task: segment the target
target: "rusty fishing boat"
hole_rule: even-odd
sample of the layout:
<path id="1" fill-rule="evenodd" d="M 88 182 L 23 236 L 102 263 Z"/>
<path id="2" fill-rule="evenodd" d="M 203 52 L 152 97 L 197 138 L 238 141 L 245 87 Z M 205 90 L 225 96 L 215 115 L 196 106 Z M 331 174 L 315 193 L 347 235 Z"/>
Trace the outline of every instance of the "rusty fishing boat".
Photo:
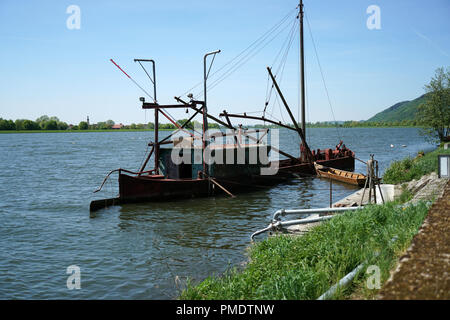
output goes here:
<path id="1" fill-rule="evenodd" d="M 236 193 L 253 191 L 283 183 L 300 176 L 316 175 L 315 163 L 323 166 L 346 170 L 354 170 L 355 154 L 340 141 L 334 148 L 311 150 L 306 140 L 304 60 L 303 45 L 303 0 L 296 8 L 295 17 L 300 38 L 300 62 L 301 124 L 297 123 L 276 79 L 277 75 L 271 67 L 267 67 L 271 87 L 281 100 L 292 124 L 283 123 L 268 116 L 266 103 L 260 116 L 243 113 L 230 113 L 224 110 L 217 118 L 208 112 L 207 97 L 207 80 L 215 57 L 221 50 L 206 53 L 203 58 L 203 100 L 196 99 L 192 93 L 187 95 L 189 100 L 175 97 L 176 104 L 159 104 L 156 98 L 156 82 L 155 61 L 150 59 L 135 59 L 143 69 L 153 84 L 153 97 L 140 86 L 117 64 L 111 59 L 112 63 L 146 93 L 152 101 L 148 102 L 141 96 L 142 109 L 154 111 L 154 140 L 147 145 L 151 148 L 139 170 L 135 171 L 119 168 L 108 173 L 100 187 L 95 192 L 100 191 L 107 180 L 114 173 L 118 173 L 119 193 L 117 197 L 91 201 L 90 210 L 94 211 L 108 206 L 129 203 L 155 201 L 172 201 L 184 198 L 205 197 L 223 194 L 234 197 Z M 233 125 L 231 119 L 241 119 L 254 120 L 296 132 L 300 138 L 299 156 L 292 155 L 268 143 L 262 138 L 267 137 L 270 128 L 254 129 Z M 159 116 L 164 116 L 178 128 L 165 138 L 160 139 L 159 125 Z M 192 110 L 192 116 L 183 123 L 178 123 L 168 112 L 174 109 Z M 284 159 L 269 161 L 269 152 L 279 153 Z M 208 130 L 209 120 L 221 126 L 219 130 Z M 200 118 L 201 128 L 194 128 L 190 126 L 196 117 Z M 144 63 L 152 63 L 152 77 L 145 68 Z M 153 168 L 147 170 L 147 166 L 153 157 Z M 212 59 L 207 69 L 207 60 L 211 55 Z"/>

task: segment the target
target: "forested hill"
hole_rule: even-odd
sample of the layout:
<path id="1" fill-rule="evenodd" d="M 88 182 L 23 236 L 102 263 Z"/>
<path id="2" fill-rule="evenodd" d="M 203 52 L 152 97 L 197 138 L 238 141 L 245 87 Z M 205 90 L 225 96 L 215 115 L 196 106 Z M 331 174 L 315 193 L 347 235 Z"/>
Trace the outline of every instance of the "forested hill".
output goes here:
<path id="1" fill-rule="evenodd" d="M 426 98 L 425 94 L 415 99 L 410 101 L 405 101 L 397 103 L 390 107 L 378 113 L 374 116 L 366 121 L 373 122 L 389 122 L 407 120 L 414 120 L 417 112 L 418 106 L 424 102 Z"/>

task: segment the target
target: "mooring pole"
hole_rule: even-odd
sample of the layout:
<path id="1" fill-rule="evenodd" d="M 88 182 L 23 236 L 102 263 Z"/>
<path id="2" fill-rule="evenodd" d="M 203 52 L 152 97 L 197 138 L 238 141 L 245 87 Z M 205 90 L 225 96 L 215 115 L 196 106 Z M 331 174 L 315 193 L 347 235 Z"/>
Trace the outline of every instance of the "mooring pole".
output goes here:
<path id="1" fill-rule="evenodd" d="M 332 180 L 330 176 L 330 208 L 332 208 Z"/>

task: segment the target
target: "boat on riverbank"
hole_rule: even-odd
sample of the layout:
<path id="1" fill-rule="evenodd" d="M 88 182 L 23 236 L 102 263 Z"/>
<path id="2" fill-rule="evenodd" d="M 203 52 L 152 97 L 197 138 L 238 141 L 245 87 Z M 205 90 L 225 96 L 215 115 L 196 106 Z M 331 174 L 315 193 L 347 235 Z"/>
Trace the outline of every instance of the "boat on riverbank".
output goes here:
<path id="1" fill-rule="evenodd" d="M 266 114 L 269 101 L 266 102 L 262 116 L 229 113 L 225 110 L 219 115 L 224 121 L 208 113 L 207 96 L 207 79 L 214 59 L 219 50 L 204 54 L 203 100 L 196 100 L 192 94 L 187 95 L 189 102 L 175 96 L 176 104 L 161 105 L 157 102 L 155 62 L 149 59 L 134 59 L 141 65 L 153 84 L 153 102 L 147 102 L 141 97 L 142 109 L 155 111 L 154 141 L 147 144 L 152 148 L 138 172 L 121 169 L 113 170 L 108 174 L 100 188 L 96 192 L 101 190 L 102 186 L 113 172 L 119 172 L 119 196 L 116 198 L 92 201 L 90 208 L 93 211 L 105 206 L 125 203 L 153 201 L 171 201 L 183 198 L 203 197 L 224 194 L 234 197 L 234 193 L 253 191 L 279 184 L 300 176 L 317 174 L 313 163 L 340 169 L 354 170 L 355 154 L 340 141 L 334 148 L 311 150 L 306 140 L 304 60 L 303 47 L 303 6 L 302 1 L 298 7 L 298 22 L 300 34 L 301 95 L 302 99 L 301 108 L 302 119 L 300 127 L 283 95 L 276 79 L 277 74 L 272 74 L 272 68 L 267 67 L 271 82 L 293 124 L 285 124 L 270 118 Z M 294 156 L 267 143 L 262 139 L 268 135 L 270 129 L 246 129 L 232 124 L 231 118 L 255 120 L 295 131 L 300 137 L 300 156 Z M 160 140 L 158 130 L 160 114 L 178 128 L 167 137 Z M 195 113 L 181 125 L 166 110 L 181 109 L 191 110 Z M 202 116 L 201 129 L 188 126 L 196 116 Z M 268 161 L 269 152 L 275 152 L 286 158 L 280 160 Z M 208 129 L 208 120 L 216 122 L 222 129 L 212 132 Z M 141 63 L 150 61 L 154 70 L 152 78 Z M 152 155 L 154 160 L 153 170 L 145 170 Z M 214 56 L 211 65 L 207 69 L 207 60 L 208 56 Z M 120 70 L 132 80 L 130 76 L 111 59 Z M 176 137 L 179 132 L 185 136 Z"/>
<path id="2" fill-rule="evenodd" d="M 317 175 L 321 177 L 341 182 L 362 187 L 364 187 L 366 180 L 366 176 L 362 174 L 328 167 L 315 163 L 315 167 Z"/>

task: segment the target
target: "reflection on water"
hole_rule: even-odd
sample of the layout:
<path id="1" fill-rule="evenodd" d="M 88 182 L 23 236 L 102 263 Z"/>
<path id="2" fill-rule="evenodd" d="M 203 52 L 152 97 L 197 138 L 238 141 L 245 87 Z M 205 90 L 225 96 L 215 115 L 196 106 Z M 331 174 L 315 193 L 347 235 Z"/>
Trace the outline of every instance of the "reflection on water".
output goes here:
<path id="1" fill-rule="evenodd" d="M 238 265 L 246 260 L 245 252 L 252 232 L 267 225 L 277 209 L 323 207 L 329 205 L 329 181 L 315 178 L 303 178 L 271 188 L 239 195 L 235 198 L 219 197 L 156 203 L 123 205 L 99 211 L 90 218 L 88 210 L 90 201 L 95 198 L 116 196 L 118 190 L 116 177 L 108 182 L 102 195 L 92 193 L 110 170 L 121 167 L 135 171 L 143 161 L 148 141 L 152 139 L 152 132 L 114 132 L 110 133 L 87 133 L 55 134 L 49 133 L 0 135 L 0 220 L 0 298 L 25 298 L 160 299 L 173 299 L 187 277 L 199 281 L 214 273 L 219 274 L 228 267 Z M 341 138 L 364 161 L 373 152 L 383 171 L 392 159 L 399 159 L 433 147 L 425 143 L 414 128 L 378 129 L 340 129 L 340 138 L 334 129 L 312 129 L 308 131 L 309 142 L 315 149 L 335 146 Z M 299 139 L 294 133 L 281 130 L 281 149 L 298 156 Z M 71 265 L 78 265 L 81 269 L 81 290 L 68 290 L 66 268 Z M 354 187 L 339 183 L 333 183 L 333 202 L 355 191 Z M 365 172 L 364 166 L 356 161 L 356 171 Z M 391 148 L 390 144 L 408 146 Z"/>

